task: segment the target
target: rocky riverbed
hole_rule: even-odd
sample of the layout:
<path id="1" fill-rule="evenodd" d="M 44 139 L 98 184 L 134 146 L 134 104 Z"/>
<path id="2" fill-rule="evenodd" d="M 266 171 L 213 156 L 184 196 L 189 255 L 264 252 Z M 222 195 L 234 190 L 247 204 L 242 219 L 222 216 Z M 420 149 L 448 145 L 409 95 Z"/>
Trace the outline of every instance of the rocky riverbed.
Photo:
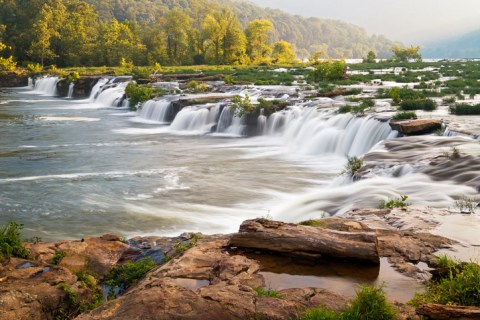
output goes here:
<path id="1" fill-rule="evenodd" d="M 316 227 L 282 223 L 264 219 L 251 220 L 243 222 L 240 233 L 225 235 L 184 234 L 174 238 L 152 236 L 121 239 L 115 234 L 72 241 L 27 243 L 33 260 L 13 258 L 0 264 L 0 319 L 52 319 L 59 316 L 73 318 L 83 311 L 76 319 L 292 319 L 300 316 L 308 308 L 324 306 L 333 310 L 344 310 L 352 297 L 344 294 L 327 280 L 324 286 L 301 287 L 278 290 L 279 298 L 258 295 L 257 288 L 270 288 L 276 285 L 266 271 L 268 256 L 289 259 L 289 266 L 321 265 L 334 262 L 341 263 L 358 272 L 366 267 L 375 268 L 375 262 L 365 263 L 355 257 L 351 260 L 346 256 L 341 259 L 325 252 L 321 245 L 310 248 L 311 256 L 295 254 L 295 248 L 291 243 L 287 250 L 281 249 L 288 232 L 298 232 L 298 252 L 308 242 L 322 242 L 325 234 L 338 233 L 349 237 L 369 234 L 374 237 L 375 249 L 380 264 L 392 270 L 384 279 L 386 287 L 393 286 L 393 290 L 404 290 L 395 286 L 393 279 L 399 276 L 409 278 L 410 286 L 417 290 L 429 276 L 429 270 L 437 265 L 435 255 L 439 250 L 453 250 L 461 248 L 474 254 L 478 239 L 465 242 L 460 239 L 448 238 L 442 235 L 443 225 L 447 220 L 449 225 L 456 220 L 461 225 L 466 216 L 444 210 L 421 207 L 409 207 L 405 209 L 382 210 L 376 209 L 358 209 L 347 213 L 341 218 L 326 218 Z M 115 299 L 100 299 L 101 305 L 87 312 L 88 307 L 106 288 L 100 284 L 114 266 L 148 257 L 159 264 L 137 283 Z M 415 308 L 395 301 L 399 319 L 416 319 Z M 244 239 L 255 239 L 256 245 L 237 246 L 239 235 Z M 258 238 L 258 233 L 268 229 L 269 235 Z M 458 227 L 455 232 L 462 235 L 462 228 Z M 252 230 L 254 225 L 263 230 Z M 450 256 L 455 256 L 455 251 L 449 251 Z M 353 289 L 356 285 L 355 281 L 350 282 Z M 467 217 L 478 220 L 478 216 Z"/>

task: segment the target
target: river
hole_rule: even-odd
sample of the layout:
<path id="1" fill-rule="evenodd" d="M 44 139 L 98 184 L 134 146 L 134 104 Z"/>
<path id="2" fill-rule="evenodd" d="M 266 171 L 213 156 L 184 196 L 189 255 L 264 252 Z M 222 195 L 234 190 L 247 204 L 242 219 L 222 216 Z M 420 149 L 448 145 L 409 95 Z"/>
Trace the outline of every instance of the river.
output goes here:
<path id="1" fill-rule="evenodd" d="M 476 193 L 473 189 L 446 182 L 433 182 L 425 175 L 407 174 L 399 179 L 380 177 L 354 183 L 348 178 L 339 175 L 346 161 L 346 155 L 362 155 L 381 141 L 396 137 L 387 125 L 370 118 L 357 119 L 349 115 L 336 116 L 329 110 L 300 107 L 269 118 L 271 124 L 281 118 L 282 128 L 272 127 L 269 133 L 258 137 L 246 138 L 230 134 L 207 134 L 196 116 L 201 108 L 185 109 L 183 116 L 189 125 L 182 124 L 178 114 L 176 126 L 169 126 L 146 119 L 124 108 L 111 107 L 112 95 L 82 100 L 51 97 L 54 91 L 48 86 L 34 92 L 31 87 L 3 90 L 0 99 L 0 224 L 12 219 L 25 224 L 25 237 L 39 236 L 44 240 L 74 239 L 107 233 L 117 233 L 127 237 L 138 235 L 177 235 L 186 231 L 200 231 L 206 233 L 236 232 L 241 221 L 249 218 L 269 217 L 292 221 L 321 216 L 324 212 L 341 213 L 358 206 L 376 206 L 379 200 L 400 194 L 409 194 L 413 201 L 435 206 L 447 206 L 455 195 Z M 206 115 L 202 121 L 210 121 Z"/>

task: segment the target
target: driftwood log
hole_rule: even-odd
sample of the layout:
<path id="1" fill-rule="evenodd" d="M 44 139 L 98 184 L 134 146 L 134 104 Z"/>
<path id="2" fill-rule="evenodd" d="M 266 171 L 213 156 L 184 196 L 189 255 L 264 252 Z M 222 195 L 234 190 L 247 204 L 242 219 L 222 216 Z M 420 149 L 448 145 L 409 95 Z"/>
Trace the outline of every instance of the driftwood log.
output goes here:
<path id="1" fill-rule="evenodd" d="M 263 219 L 256 219 L 243 222 L 238 233 L 234 234 L 231 238 L 230 243 L 232 247 L 257 249 L 289 255 L 311 258 L 331 257 L 343 259 L 349 259 L 360 260 L 376 264 L 380 264 L 376 234 L 369 232 L 345 232 L 285 223 Z"/>
<path id="2" fill-rule="evenodd" d="M 480 308 L 471 306 L 451 306 L 436 304 L 428 304 L 417 308 L 416 312 L 418 315 L 425 316 L 432 320 L 463 320 L 480 319 Z"/>

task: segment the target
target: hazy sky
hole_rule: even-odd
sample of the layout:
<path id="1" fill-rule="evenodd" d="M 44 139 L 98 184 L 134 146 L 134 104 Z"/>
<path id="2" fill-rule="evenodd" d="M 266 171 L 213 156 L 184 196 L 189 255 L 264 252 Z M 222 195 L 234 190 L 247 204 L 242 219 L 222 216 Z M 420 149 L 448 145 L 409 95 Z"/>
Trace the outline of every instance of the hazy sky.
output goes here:
<path id="1" fill-rule="evenodd" d="M 362 26 L 371 34 L 383 34 L 393 40 L 398 40 L 407 45 L 412 44 L 422 44 L 445 38 L 452 37 L 473 30 L 480 29 L 480 0 L 250 0 L 264 7 L 278 8 L 291 13 L 311 17 L 329 18 L 341 20 Z"/>

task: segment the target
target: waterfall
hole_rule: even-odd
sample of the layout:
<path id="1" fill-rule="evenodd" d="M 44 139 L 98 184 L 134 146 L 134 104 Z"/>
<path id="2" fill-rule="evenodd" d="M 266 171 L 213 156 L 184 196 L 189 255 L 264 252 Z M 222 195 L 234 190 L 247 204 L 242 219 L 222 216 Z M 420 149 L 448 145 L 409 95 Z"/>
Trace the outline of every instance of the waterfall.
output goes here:
<path id="1" fill-rule="evenodd" d="M 67 98 L 71 98 L 70 99 L 72 98 L 75 84 L 72 81 L 69 85 L 69 89 Z"/>
<path id="2" fill-rule="evenodd" d="M 219 118 L 216 132 L 218 133 L 229 134 L 237 136 L 244 136 L 246 127 L 245 122 L 245 116 L 241 117 L 241 118 L 234 115 L 235 111 L 229 107 L 225 107 L 222 111 Z"/>
<path id="3" fill-rule="evenodd" d="M 141 108 L 138 112 L 138 116 L 144 119 L 158 122 L 163 123 L 168 123 L 168 118 L 169 112 L 171 108 L 171 102 L 167 100 L 149 100 L 143 104 Z"/>
<path id="4" fill-rule="evenodd" d="M 33 79 L 30 77 L 28 77 L 28 87 L 32 88 L 32 89 L 34 88 Z"/>
<path id="5" fill-rule="evenodd" d="M 382 140 L 396 136 L 387 123 L 376 120 L 372 117 L 356 117 L 350 114 L 334 115 L 330 112 L 326 111 L 320 111 L 313 107 L 292 107 L 288 109 L 274 114 L 268 119 L 266 131 L 268 135 L 280 136 L 286 143 L 292 145 L 299 153 L 307 155 L 334 154 L 342 156 L 356 156 L 361 155 L 367 152 L 376 144 Z"/>
<path id="6" fill-rule="evenodd" d="M 57 88 L 56 86 L 60 79 L 57 77 L 44 76 L 46 77 L 38 78 L 35 80 L 34 89 L 35 92 L 43 94 L 49 96 L 56 96 Z"/>
<path id="7" fill-rule="evenodd" d="M 115 83 L 101 91 L 97 96 L 94 101 L 95 103 L 100 104 L 106 107 L 120 107 L 124 105 L 120 104 L 125 101 L 125 89 L 129 82 L 121 82 L 119 83 Z"/>
<path id="8" fill-rule="evenodd" d="M 196 106 L 186 107 L 179 112 L 170 126 L 170 130 L 175 131 L 189 131 L 193 133 L 210 133 L 212 129 L 216 124 L 216 119 L 218 115 L 220 108 L 220 104 L 213 105 L 208 105 L 200 107 Z"/>
<path id="9" fill-rule="evenodd" d="M 103 87 L 109 80 L 106 78 L 103 78 L 99 79 L 92 89 L 90 95 L 89 100 L 92 102 L 94 102 L 98 95 L 101 91 Z"/>

